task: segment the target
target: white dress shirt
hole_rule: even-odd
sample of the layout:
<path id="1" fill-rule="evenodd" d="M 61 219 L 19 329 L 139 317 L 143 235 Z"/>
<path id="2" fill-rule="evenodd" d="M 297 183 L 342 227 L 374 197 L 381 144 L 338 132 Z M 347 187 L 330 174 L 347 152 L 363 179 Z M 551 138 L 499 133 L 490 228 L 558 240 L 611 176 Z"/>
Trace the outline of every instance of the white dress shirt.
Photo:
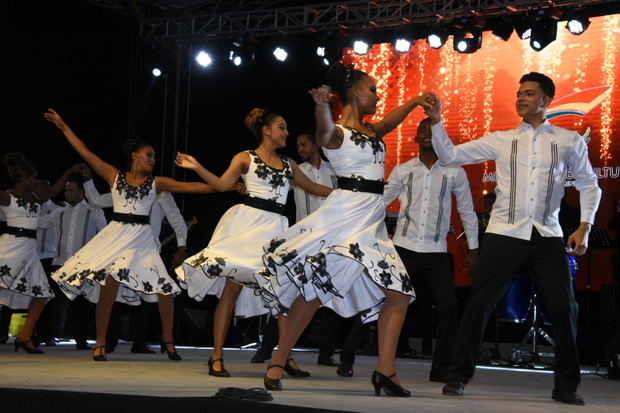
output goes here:
<path id="1" fill-rule="evenodd" d="M 336 188 L 336 174 L 331 164 L 327 161 L 321 160 L 319 168 L 315 168 L 310 162 L 303 162 L 298 165 L 300 169 L 309 179 L 315 182 L 332 188 Z M 319 208 L 325 198 L 310 194 L 299 188 L 294 185 L 294 195 L 296 207 L 296 222 L 302 219 Z"/>
<path id="2" fill-rule="evenodd" d="M 478 248 L 478 220 L 474 210 L 470 188 L 466 173 L 461 167 L 444 165 L 439 162 L 435 162 L 430 169 L 417 157 L 393 168 L 384 192 L 384 198 L 387 205 L 398 196 L 400 205 L 396 229 L 392 240 L 395 245 L 414 251 L 423 253 L 436 252 L 447 252 L 446 236 L 450 228 L 452 201 L 451 193 L 454 193 L 462 223 L 466 233 L 469 250 Z"/>
<path id="3" fill-rule="evenodd" d="M 494 160 L 496 165 L 496 198 L 486 232 L 499 234 L 529 241 L 534 226 L 543 237 L 562 237 L 563 233 L 558 220 L 558 215 L 568 168 L 575 179 L 575 186 L 580 192 L 581 222 L 592 223 L 601 198 L 601 191 L 597 183 L 597 177 L 588 158 L 587 145 L 578 133 L 552 125 L 547 120 L 536 129 L 526 122 L 511 130 L 494 132 L 478 139 L 458 145 L 453 145 L 442 122 L 431 126 L 433 146 L 441 162 L 452 164 L 471 164 Z"/>
<path id="4" fill-rule="evenodd" d="M 54 228 L 44 228 L 42 227 L 37 230 L 36 238 L 37 242 L 37 251 L 41 259 L 54 258 L 58 255 L 56 235 L 54 232 Z M 39 217 L 42 218 L 50 214 L 54 211 L 63 207 L 56 204 L 50 199 L 41 204 L 41 209 Z"/>
<path id="5" fill-rule="evenodd" d="M 150 214 L 150 225 L 153 232 L 158 250 L 161 249 L 161 243 L 159 238 L 162 221 L 165 216 L 175 233 L 178 247 L 186 246 L 188 229 L 184 219 L 171 193 L 167 192 L 162 192 L 158 194 L 156 201 L 153 205 Z M 88 180 L 83 184 L 86 196 L 92 204 L 102 208 L 112 207 L 112 193 L 99 194 L 92 180 Z"/>
<path id="6" fill-rule="evenodd" d="M 90 206 L 86 200 L 83 200 L 74 206 L 67 204 L 64 206 L 56 209 L 51 213 L 39 219 L 39 228 L 53 229 L 55 240 L 57 255 L 51 264 L 61 266 L 101 230 L 107 225 L 104 213 L 100 208 Z"/>

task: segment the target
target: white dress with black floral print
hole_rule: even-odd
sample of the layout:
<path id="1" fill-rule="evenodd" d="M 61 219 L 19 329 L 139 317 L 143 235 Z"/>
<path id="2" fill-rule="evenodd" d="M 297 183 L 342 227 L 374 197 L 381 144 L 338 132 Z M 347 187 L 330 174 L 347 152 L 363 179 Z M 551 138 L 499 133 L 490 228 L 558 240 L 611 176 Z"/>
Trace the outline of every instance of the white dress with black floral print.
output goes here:
<path id="1" fill-rule="evenodd" d="M 239 318 L 250 317 L 268 313 L 269 309 L 264 306 L 260 297 L 256 292 L 256 274 L 263 269 L 262 256 L 262 245 L 288 228 L 288 219 L 280 214 L 255 208 L 244 204 L 238 204 L 227 210 L 220 220 L 207 247 L 198 253 L 188 258 L 176 270 L 181 286 L 187 289 L 188 295 L 198 301 L 202 301 L 207 294 L 220 297 L 227 278 L 244 286 L 235 304 L 235 316 Z M 275 201 L 285 205 L 292 177 L 292 171 L 286 158 L 282 157 L 283 169 L 273 168 L 264 163 L 254 151 L 248 151 L 251 160 L 247 173 L 242 175 L 248 196 Z"/>
<path id="2" fill-rule="evenodd" d="M 322 304 L 331 308 L 344 317 L 351 317 L 361 312 L 366 321 L 372 321 L 377 315 L 386 296 L 380 287 L 415 297 L 410 278 L 388 235 L 384 221 L 385 207 L 382 195 L 373 193 L 336 189 L 326 199 L 320 208 L 263 246 L 265 270 L 258 279 L 265 304 L 275 313 L 285 311 L 301 293 L 307 301 L 319 298 Z M 343 130 L 344 138 L 341 147 L 335 150 L 323 149 L 339 177 L 360 177 L 367 180 L 383 181 L 384 177 L 385 144 L 381 139 L 365 135 L 356 130 L 337 124 Z"/>
<path id="3" fill-rule="evenodd" d="M 35 238 L 21 237 L 10 234 L 3 234 L 0 238 L 0 304 L 15 309 L 27 309 L 32 298 L 37 297 L 53 298 L 54 294 L 49 285 L 48 280 L 37 253 L 37 242 Z M 10 202 L 8 206 L 0 206 L 0 209 L 7 219 L 7 226 L 33 230 L 37 230 L 40 208 L 40 204 L 32 202 L 10 195 Z"/>
<path id="4" fill-rule="evenodd" d="M 112 221 L 85 245 L 59 269 L 51 276 L 71 300 L 81 294 L 94 303 L 98 302 L 101 287 L 110 276 L 120 283 L 116 301 L 131 305 L 139 305 L 141 301 L 154 302 L 158 301 L 158 294 L 168 295 L 181 293 L 180 289 L 169 275 L 159 253 L 150 225 L 132 224 Z M 154 176 L 138 186 L 132 186 L 127 183 L 123 172 L 119 172 L 112 188 L 113 208 L 115 213 L 149 216 L 151 208 L 157 197 Z"/>

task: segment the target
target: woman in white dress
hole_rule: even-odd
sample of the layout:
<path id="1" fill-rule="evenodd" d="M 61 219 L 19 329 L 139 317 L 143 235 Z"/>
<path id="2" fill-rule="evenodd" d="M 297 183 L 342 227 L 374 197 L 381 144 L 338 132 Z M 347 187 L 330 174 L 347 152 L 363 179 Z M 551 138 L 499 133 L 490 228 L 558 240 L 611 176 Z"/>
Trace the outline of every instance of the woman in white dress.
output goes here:
<path id="1" fill-rule="evenodd" d="M 46 302 L 54 297 L 45 272 L 41 264 L 37 251 L 36 233 L 42 200 L 34 193 L 37 186 L 37 172 L 21 153 L 10 153 L 5 156 L 4 161 L 11 179 L 14 183 L 14 188 L 6 191 L 0 191 L 0 209 L 7 219 L 7 230 L 0 238 L 0 304 L 15 309 L 28 308 L 28 315 L 24 325 L 14 342 L 15 352 L 20 348 L 31 354 L 40 354 L 44 352 L 34 346 L 31 338 L 34 328 L 42 312 Z"/>
<path id="2" fill-rule="evenodd" d="M 331 88 L 325 85 L 309 91 L 315 101 L 316 136 L 338 176 L 338 186 L 319 209 L 294 225 L 266 245 L 276 245 L 263 256 L 267 274 L 260 282 L 264 298 L 276 311 L 288 308 L 287 324 L 281 334 L 277 352 L 266 372 L 264 383 L 267 390 L 281 390 L 281 368 L 286 356 L 321 304 L 328 306 L 344 317 L 351 317 L 361 312 L 367 321 L 378 316 L 378 336 L 379 358 L 371 379 L 377 396 L 382 389 L 393 396 L 408 397 L 410 392 L 401 387 L 396 375 L 395 356 L 398 338 L 409 304 L 415 296 L 410 279 L 388 236 L 384 221 L 385 209 L 383 200 L 385 145 L 381 138 L 399 125 L 417 105 L 430 107 L 430 95 L 418 96 L 391 112 L 379 122 L 372 125 L 363 122 L 363 118 L 375 112 L 378 99 L 374 80 L 364 72 L 337 63 L 327 72 L 327 81 L 335 90 L 343 104 L 342 114 L 337 124 L 333 122 L 330 106 Z"/>
<path id="3" fill-rule="evenodd" d="M 182 360 L 175 348 L 173 338 L 173 297 L 181 291 L 167 271 L 158 252 L 149 222 L 149 216 L 152 205 L 160 191 L 205 193 L 214 191 L 210 186 L 201 182 L 180 182 L 170 178 L 152 176 L 155 160 L 155 150 L 147 143 L 133 143 L 130 152 L 130 171 L 124 172 L 105 162 L 89 150 L 86 146 L 54 110 L 50 109 L 43 116 L 61 130 L 69 143 L 95 171 L 108 183 L 112 191 L 114 210 L 112 221 L 51 276 L 71 300 L 81 294 L 96 305 L 96 345 L 92 354 L 95 361 L 106 361 L 105 342 L 112 306 L 115 300 L 131 305 L 139 305 L 141 300 L 158 303 L 162 326 L 162 352 L 166 351 L 170 360 Z"/>
<path id="4" fill-rule="evenodd" d="M 285 147 L 288 134 L 286 122 L 282 116 L 256 108 L 246 116 L 245 124 L 259 141 L 258 149 L 238 153 L 232 160 L 226 172 L 220 178 L 206 170 L 190 155 L 178 154 L 177 165 L 195 170 L 205 181 L 218 190 L 228 190 L 242 177 L 246 186 L 247 194 L 244 203 L 233 206 L 222 216 L 206 249 L 187 259 L 176 271 L 182 286 L 188 290 L 189 296 L 200 301 L 207 295 L 215 295 L 219 297 L 214 317 L 214 349 L 208 363 L 210 376 L 230 377 L 223 363 L 223 347 L 233 313 L 238 317 L 251 317 L 269 312 L 256 292 L 256 276 L 262 269 L 262 245 L 287 228 L 288 220 L 283 214 L 289 188 L 292 183 L 309 192 L 326 197 L 333 189 L 315 183 L 305 176 L 294 161 L 277 153 L 276 149 Z M 298 369 L 293 360 L 288 357 L 284 363 L 287 373 L 297 378 L 310 375 Z M 278 320 L 280 327 L 284 321 L 281 316 Z"/>

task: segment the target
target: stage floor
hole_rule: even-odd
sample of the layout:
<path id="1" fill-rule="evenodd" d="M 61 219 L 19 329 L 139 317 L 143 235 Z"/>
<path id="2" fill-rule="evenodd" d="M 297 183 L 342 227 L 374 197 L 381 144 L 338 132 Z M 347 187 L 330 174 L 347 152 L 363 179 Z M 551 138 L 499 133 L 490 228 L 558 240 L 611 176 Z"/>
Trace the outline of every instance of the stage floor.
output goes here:
<path id="1" fill-rule="evenodd" d="M 29 355 L 22 351 L 15 353 L 11 344 L 0 345 L 0 386 L 4 388 L 66 391 L 170 397 L 209 397 L 224 387 L 252 388 L 261 387 L 266 364 L 249 364 L 253 350 L 232 350 L 226 352 L 226 367 L 234 377 L 228 378 L 208 377 L 206 363 L 211 349 L 197 348 L 178 348 L 184 361 L 172 363 L 164 354 L 144 355 L 130 353 L 130 344 L 121 342 L 114 353 L 110 354 L 107 362 L 93 362 L 89 351 L 76 351 L 74 345 L 61 345 L 43 348 L 45 355 Z M 375 357 L 358 356 L 353 379 L 336 376 L 335 368 L 316 365 L 317 352 L 295 352 L 294 357 L 303 368 L 311 371 L 312 377 L 303 379 L 285 378 L 283 392 L 272 392 L 273 402 L 280 405 L 359 412 L 462 412 L 466 411 L 487 412 L 564 412 L 568 409 L 581 409 L 552 401 L 550 395 L 553 384 L 553 375 L 546 372 L 520 371 L 515 369 L 501 370 L 479 368 L 473 381 L 467 386 L 465 398 L 444 397 L 441 393 L 442 384 L 428 381 L 429 361 L 416 359 L 397 359 L 399 375 L 404 386 L 412 391 L 413 398 L 374 397 L 369 378 L 374 368 Z M 620 382 L 585 373 L 579 391 L 585 400 L 587 412 L 617 412 L 620 405 Z"/>

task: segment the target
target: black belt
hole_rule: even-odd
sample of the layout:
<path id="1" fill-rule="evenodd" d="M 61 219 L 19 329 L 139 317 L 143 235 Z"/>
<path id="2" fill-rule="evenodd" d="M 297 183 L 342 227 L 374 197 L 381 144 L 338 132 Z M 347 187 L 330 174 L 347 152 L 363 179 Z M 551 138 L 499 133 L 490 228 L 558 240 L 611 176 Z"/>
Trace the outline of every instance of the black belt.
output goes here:
<path id="1" fill-rule="evenodd" d="M 147 215 L 138 215 L 122 213 L 113 212 L 110 220 L 134 225 L 150 225 L 150 217 Z"/>
<path id="2" fill-rule="evenodd" d="M 5 233 L 11 234 L 17 237 L 21 237 L 36 238 L 36 234 L 37 232 L 36 230 L 28 229 L 17 227 L 7 226 L 6 229 Z"/>
<path id="3" fill-rule="evenodd" d="M 367 180 L 360 177 L 354 178 L 338 177 L 338 188 L 348 190 L 355 192 L 366 192 L 379 194 L 383 194 L 385 182 L 383 181 Z"/>
<path id="4" fill-rule="evenodd" d="M 245 196 L 243 203 L 246 205 L 259 209 L 267 211 L 276 213 L 284 216 L 285 210 L 285 205 L 278 203 L 274 201 L 250 196 Z"/>

